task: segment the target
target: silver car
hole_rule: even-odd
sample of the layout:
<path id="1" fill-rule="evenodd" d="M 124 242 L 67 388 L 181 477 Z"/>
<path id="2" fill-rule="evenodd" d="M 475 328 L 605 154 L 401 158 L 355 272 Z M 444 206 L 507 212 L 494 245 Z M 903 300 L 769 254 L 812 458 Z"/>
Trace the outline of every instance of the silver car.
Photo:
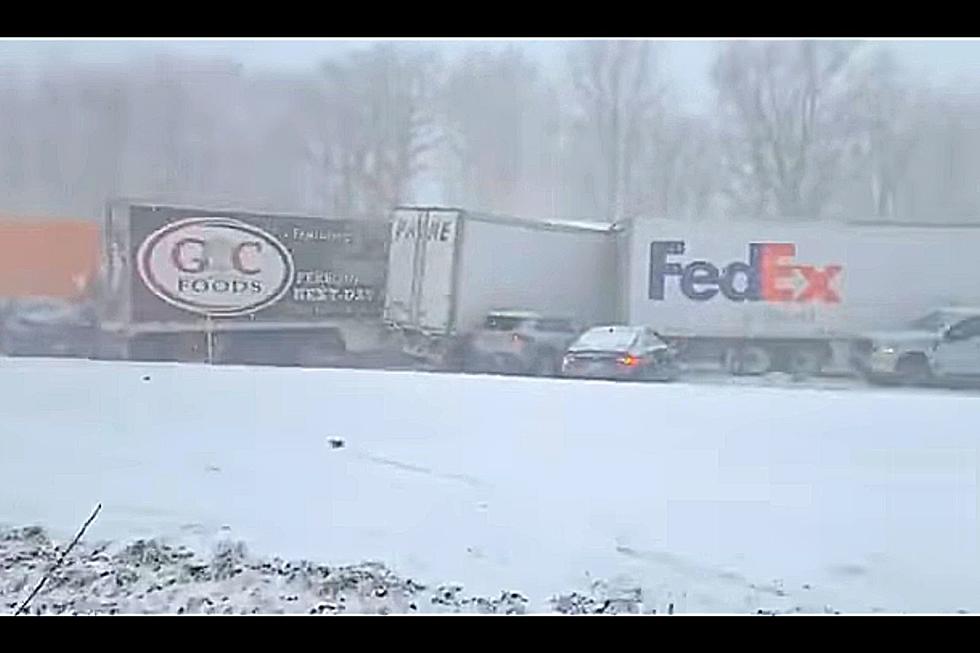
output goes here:
<path id="1" fill-rule="evenodd" d="M 525 374 L 537 376 L 554 376 L 559 374 L 562 354 L 581 331 L 571 320 L 558 316 L 549 316 L 527 311 L 495 311 L 488 314 L 481 328 L 469 335 L 466 344 L 464 370 L 472 372 L 486 372 L 510 374 Z"/>
<path id="2" fill-rule="evenodd" d="M 905 383 L 915 385 L 980 380 L 980 308 L 956 307 L 936 310 L 911 323 L 905 329 L 870 333 L 858 342 L 853 361 L 870 381 L 880 383 Z"/>

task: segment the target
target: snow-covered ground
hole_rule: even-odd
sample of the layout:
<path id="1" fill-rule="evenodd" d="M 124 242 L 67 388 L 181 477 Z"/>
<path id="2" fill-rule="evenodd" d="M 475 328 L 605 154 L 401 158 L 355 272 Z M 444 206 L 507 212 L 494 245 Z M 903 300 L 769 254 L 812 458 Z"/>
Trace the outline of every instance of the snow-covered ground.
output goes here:
<path id="1" fill-rule="evenodd" d="M 474 594 L 489 596 L 516 589 L 528 597 L 531 610 L 545 610 L 552 595 L 586 589 L 598 578 L 623 588 L 642 588 L 645 608 L 683 612 L 793 610 L 949 612 L 980 609 L 980 547 L 978 543 L 979 396 L 968 393 L 698 384 L 627 384 L 354 370 L 308 370 L 14 359 L 0 360 L 0 525 L 42 524 L 55 537 L 67 540 L 99 501 L 104 507 L 85 540 L 166 536 L 182 542 L 224 537 L 243 540 L 254 553 L 335 565 L 380 561 L 399 575 L 433 583 L 458 583 Z"/>

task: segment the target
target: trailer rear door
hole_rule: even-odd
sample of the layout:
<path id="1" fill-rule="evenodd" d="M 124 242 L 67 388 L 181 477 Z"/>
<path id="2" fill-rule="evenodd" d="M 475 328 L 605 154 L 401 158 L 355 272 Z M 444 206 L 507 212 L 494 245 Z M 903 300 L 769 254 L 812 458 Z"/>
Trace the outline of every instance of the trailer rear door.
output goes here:
<path id="1" fill-rule="evenodd" d="M 385 321 L 398 327 L 430 333 L 448 333 L 452 331 L 455 304 L 454 297 L 458 230 L 461 222 L 459 211 L 440 209 L 395 209 L 391 226 L 391 239 L 385 310 Z"/>

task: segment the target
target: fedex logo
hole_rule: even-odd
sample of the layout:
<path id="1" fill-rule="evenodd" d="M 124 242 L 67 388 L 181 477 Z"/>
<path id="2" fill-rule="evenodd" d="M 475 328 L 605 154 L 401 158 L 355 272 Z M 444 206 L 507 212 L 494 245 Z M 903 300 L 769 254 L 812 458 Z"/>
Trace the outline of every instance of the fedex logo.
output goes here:
<path id="1" fill-rule="evenodd" d="M 708 301 L 720 293 L 728 299 L 737 302 L 743 301 L 837 303 L 841 301 L 833 283 L 843 269 L 839 264 L 821 267 L 794 263 L 793 258 L 796 254 L 796 245 L 791 243 L 749 243 L 749 262 L 734 261 L 721 269 L 706 260 L 695 260 L 685 264 L 669 259 L 685 253 L 685 241 L 653 241 L 650 246 L 650 263 L 648 297 L 652 300 L 665 300 L 667 277 L 677 277 L 680 291 L 687 298 L 697 301 Z"/>

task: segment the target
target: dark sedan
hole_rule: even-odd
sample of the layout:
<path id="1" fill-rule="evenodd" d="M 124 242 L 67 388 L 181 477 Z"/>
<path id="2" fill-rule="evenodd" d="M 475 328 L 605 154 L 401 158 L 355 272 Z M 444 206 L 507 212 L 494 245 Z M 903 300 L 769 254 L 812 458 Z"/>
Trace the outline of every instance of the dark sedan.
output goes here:
<path id="1" fill-rule="evenodd" d="M 675 352 L 653 329 L 642 327 L 618 326 L 603 326 L 590 329 L 571 345 L 563 359 L 562 370 L 563 376 L 577 378 L 590 378 L 616 380 L 667 381 L 675 379 L 679 372 Z"/>

